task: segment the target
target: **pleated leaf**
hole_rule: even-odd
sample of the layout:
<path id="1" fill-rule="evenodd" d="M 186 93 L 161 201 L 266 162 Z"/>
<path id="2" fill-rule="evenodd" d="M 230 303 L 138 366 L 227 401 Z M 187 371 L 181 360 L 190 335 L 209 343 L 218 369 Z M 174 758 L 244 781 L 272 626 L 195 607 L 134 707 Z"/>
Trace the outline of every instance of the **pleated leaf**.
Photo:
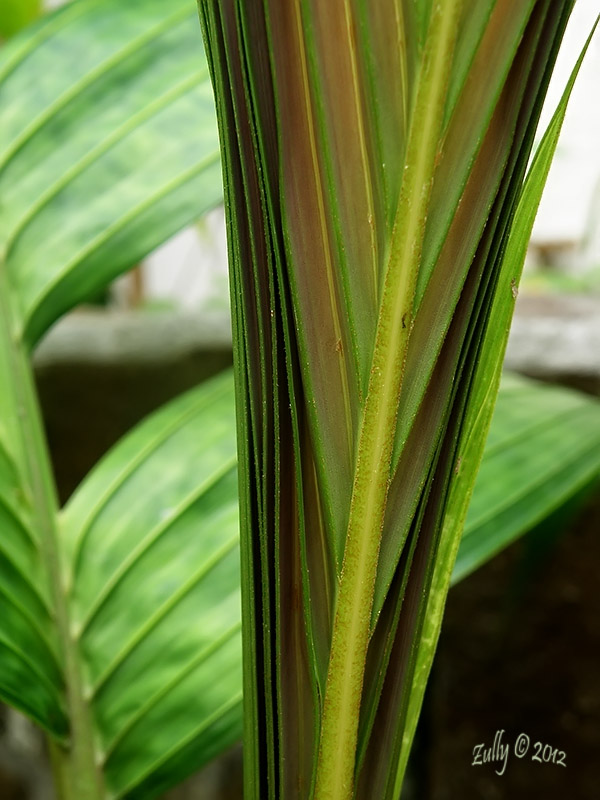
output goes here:
<path id="1" fill-rule="evenodd" d="M 455 532 L 462 529 L 493 413 L 512 316 L 528 242 L 576 77 L 596 27 L 597 21 L 569 78 L 560 102 L 538 148 L 519 194 L 513 223 L 500 256 L 495 292 L 489 299 L 489 316 L 479 336 L 477 361 L 475 365 L 472 392 L 464 409 L 464 427 L 456 456 L 454 475 L 449 490 L 446 513 L 441 532 L 439 552 L 432 575 L 430 592 L 423 615 L 423 631 L 413 657 L 413 688 L 407 712 L 407 726 L 410 733 L 414 732 L 441 623 L 445 598 L 450 582 L 458 544 Z M 408 748 L 404 747 L 401 754 L 400 770 L 404 770 L 408 757 Z"/>
<path id="2" fill-rule="evenodd" d="M 600 478 L 600 405 L 589 397 L 563 389 L 541 385 L 510 375 L 503 376 L 488 438 L 451 581 L 457 582 L 549 516 L 557 508 L 577 496 L 581 490 L 597 484 Z M 220 457 L 229 478 L 236 451 L 233 433 L 233 374 L 225 373 L 208 399 L 205 389 L 196 390 L 156 414 L 125 439 L 84 484 L 71 504 L 89 519 L 94 514 L 109 478 L 114 490 L 114 475 L 124 482 L 124 474 L 140 468 L 140 480 L 146 478 L 139 466 L 140 454 L 155 448 L 156 464 L 173 465 L 169 457 L 160 462 L 162 448 L 170 436 L 187 438 L 201 422 L 205 425 L 220 417 L 228 419 L 230 435 L 222 437 Z M 216 583 L 211 600 L 202 599 L 197 608 L 198 613 L 226 606 L 226 611 L 215 623 L 217 632 L 224 631 L 224 637 L 215 636 L 208 649 L 221 647 L 231 637 L 231 646 L 224 648 L 216 671 L 211 667 L 189 679 L 194 698 L 185 695 L 190 703 L 210 697 L 216 675 L 236 676 L 225 683 L 224 695 L 237 719 L 237 727 L 222 737 L 212 734 L 215 754 L 225 750 L 241 730 L 241 651 L 239 605 L 228 603 L 228 596 L 234 594 L 235 581 Z M 232 510 L 237 502 L 236 481 L 222 479 L 213 514 L 218 515 L 221 541 L 238 540 L 238 517 Z M 174 485 L 184 485 L 199 462 L 193 448 L 181 448 Z M 154 727 L 147 715 L 153 704 L 149 701 L 137 709 L 133 719 L 142 723 L 140 733 L 145 742 Z M 128 757 L 137 764 L 146 762 L 135 749 L 140 743 L 132 736 Z M 166 732 L 166 711 L 157 709 L 156 730 Z M 138 545 L 137 554 L 165 532 L 144 537 Z M 165 660 L 165 668 L 183 665 L 156 653 L 153 664 Z M 136 588 L 126 597 L 146 601 L 145 593 Z M 113 701 L 133 703 L 125 688 L 121 699 L 115 692 Z M 122 524 L 127 526 L 127 516 L 137 514 L 135 506 L 130 507 Z M 121 575 L 134 559 L 129 557 L 119 569 Z M 203 662 L 205 650 L 200 647 L 196 661 Z M 175 735 L 181 734 L 181 720 L 173 728 Z M 162 754 L 165 740 L 157 743 L 157 753 Z M 201 714 L 194 706 L 192 719 L 198 720 Z M 78 539 L 82 529 L 81 523 L 74 528 Z M 166 534 L 173 537 L 182 536 L 174 531 Z M 161 697 L 173 688 L 173 680 Z M 161 580 L 161 569 L 157 569 L 157 581 Z M 131 721 L 122 730 L 131 731 Z M 136 691 L 144 693 L 144 684 Z M 100 524 L 97 533 L 105 532 Z M 180 671 L 186 674 L 189 664 Z M 195 754 L 193 763 L 200 764 Z"/>
<path id="3" fill-rule="evenodd" d="M 243 629 L 245 652 L 246 791 L 249 798 L 398 798 L 420 698 L 412 678 L 430 665 L 436 636 L 425 629 L 429 597 L 438 596 L 435 572 L 445 555 L 439 543 L 450 539 L 455 556 L 464 518 L 453 511 L 457 501 L 466 511 L 488 426 L 475 441 L 469 435 L 483 398 L 493 401 L 507 332 L 523 254 L 511 244 L 527 228 L 531 209 L 519 202 L 542 102 L 572 4 L 569 0 L 468 3 L 396 2 L 376 5 L 358 0 L 200 1 L 200 13 L 216 96 L 223 154 L 230 253 L 241 479 Z M 473 459 L 457 470 L 466 441 L 474 441 Z M 515 261 L 508 275 L 505 255 Z"/>
<path id="4" fill-rule="evenodd" d="M 83 484 L 65 511 L 66 539 L 80 550 L 83 605 L 74 590 L 74 613 L 81 636 L 84 663 L 90 675 L 102 674 L 93 702 L 109 784 L 119 797 L 122 784 L 136 776 L 139 783 L 122 796 L 147 797 L 151 787 L 169 786 L 212 756 L 224 752 L 241 733 L 241 629 L 237 572 L 224 581 L 215 568 L 221 552 L 237 562 L 238 529 L 232 374 L 227 372 L 209 387 L 197 389 L 153 415 L 120 443 Z M 585 395 L 504 375 L 452 578 L 453 584 L 484 563 L 600 479 L 600 404 Z M 215 572 L 215 581 L 204 596 L 194 598 L 194 625 L 180 645 L 187 653 L 193 644 L 195 657 L 187 659 L 168 645 L 176 617 L 172 603 L 155 608 L 154 590 L 176 573 L 178 586 L 187 586 L 186 574 L 208 576 L 207 563 Z M 153 496 L 150 509 L 147 494 L 137 495 L 134 482 L 146 483 L 151 469 L 161 469 L 160 491 Z M 83 566 L 88 547 L 95 558 L 117 562 L 110 579 L 94 573 L 95 563 Z M 208 466 L 215 455 L 217 465 L 208 481 L 194 485 L 190 477 L 199 464 Z M 143 635 L 153 642 L 131 634 L 137 619 L 159 619 L 158 627 Z M 201 546 L 182 548 L 188 524 L 203 532 Z M 156 561 L 145 585 L 140 576 L 145 555 L 156 546 Z M 221 426 L 217 448 L 196 452 L 200 443 L 207 448 L 206 427 L 214 433 Z M 157 651 L 143 654 L 142 664 L 130 663 L 137 644 Z M 211 555 L 210 538 L 213 519 L 219 532 Z M 158 512 L 168 492 L 171 508 Z M 149 531 L 143 536 L 122 533 L 132 529 Z M 215 688 L 220 691 L 221 708 L 216 708 Z M 186 736 L 185 721 L 198 735 Z M 172 447 L 178 451 L 177 460 L 165 453 Z M 174 509 L 173 495 L 184 498 Z M 171 553 L 159 550 L 161 538 Z M 113 674 L 117 659 L 123 674 Z M 115 683 L 104 695 L 102 684 Z M 181 716 L 173 716 L 181 699 Z M 194 446 L 180 446 L 192 437 Z M 130 522 L 143 515 L 144 524 Z M 152 693 L 153 681 L 161 688 Z"/>
<path id="5" fill-rule="evenodd" d="M 119 544 L 118 566 L 110 583 L 115 599 L 102 600 L 106 593 L 92 590 L 105 579 L 96 575 L 92 581 L 81 571 L 87 597 L 92 597 L 92 611 L 104 601 L 106 614 L 113 617 L 103 637 L 114 636 L 112 651 L 124 652 L 118 643 L 131 638 L 130 622 L 119 606 L 118 580 L 131 569 L 131 581 L 144 553 L 166 536 L 178 554 L 152 570 L 153 582 L 162 583 L 164 573 L 177 572 L 179 584 L 185 584 L 184 569 L 175 561 L 188 559 L 187 572 L 203 572 L 210 559 L 210 526 L 198 497 L 202 497 L 218 525 L 217 553 L 238 542 L 237 489 L 235 478 L 234 399 L 233 375 L 228 372 L 209 388 L 196 390 L 176 401 L 138 427 L 94 471 L 65 511 L 71 539 L 78 542 L 93 517 L 93 535 L 118 541 L 122 531 L 139 512 L 136 503 L 129 504 L 135 479 L 145 482 L 152 465 L 174 470 L 171 480 L 160 480 L 182 495 L 197 464 L 209 463 L 210 451 L 195 452 L 198 440 L 207 446 L 205 427 L 220 424 L 230 433 L 219 438 L 218 465 L 213 474 L 219 487 L 208 505 L 207 485 L 199 484 L 159 528 L 141 538 L 134 536 Z M 196 656 L 187 662 L 170 648 L 164 649 L 159 629 L 154 635 L 157 651 L 146 658 L 154 665 L 151 676 L 145 666 L 128 687 L 129 675 L 116 676 L 109 696 L 95 700 L 102 740 L 107 743 L 107 779 L 117 787 L 131 774 L 145 770 L 146 780 L 125 796 L 145 796 L 162 776 L 166 787 L 210 757 L 226 750 L 241 732 L 241 647 L 237 573 L 225 580 L 215 581 L 209 596 L 195 598 L 197 623 L 182 646 L 194 644 Z M 589 397 L 561 388 L 542 386 L 519 377 L 504 375 L 452 578 L 455 583 L 550 516 L 553 511 L 600 481 L 600 405 Z M 210 737 L 199 736 L 177 754 L 189 761 L 179 772 L 172 768 L 177 759 L 161 759 L 179 737 L 186 742 L 184 718 L 172 719 L 178 687 L 190 725 L 209 731 Z M 107 657 L 112 667 L 106 668 L 106 652 L 93 645 L 103 639 L 102 620 L 98 618 L 96 630 L 82 636 L 88 670 L 110 675 L 115 659 Z M 197 515 L 188 521 L 204 532 L 202 546 L 180 553 L 185 515 L 195 506 Z M 215 706 L 215 686 L 222 692 L 220 699 L 231 724 L 224 729 L 206 727 L 202 722 L 216 718 L 219 710 L 204 710 L 207 702 Z M 147 615 L 151 592 L 122 588 L 141 618 Z M 116 546 L 88 542 L 94 554 L 116 552 Z M 106 529 L 100 519 L 108 523 L 111 502 L 120 522 L 115 528 Z M 177 461 L 163 455 L 170 442 L 179 449 Z M 122 713 L 127 721 L 104 729 L 104 718 L 117 720 Z M 144 751 L 149 740 L 160 771 Z M 181 447 L 181 441 L 196 436 L 196 447 Z M 164 616 L 163 637 L 173 623 L 173 617 Z M 149 685 L 156 680 L 161 689 L 148 698 Z M 152 510 L 141 528 L 151 531 Z M 152 501 L 159 507 L 164 498 L 161 491 Z M 176 678 L 169 680 L 164 675 L 172 671 Z M 149 507 L 144 495 L 143 515 Z M 165 554 L 156 552 L 159 563 Z"/>
<path id="6" fill-rule="evenodd" d="M 394 773 L 405 718 L 408 734 L 420 700 L 406 711 L 402 683 L 416 664 L 404 643 L 417 640 L 423 612 L 413 601 L 428 588 L 431 557 L 442 523 L 447 485 L 463 504 L 474 481 L 456 455 L 471 385 L 491 398 L 504 338 L 486 336 L 489 309 L 503 320 L 494 327 L 506 332 L 512 304 L 492 305 L 496 280 L 513 294 L 518 276 L 501 271 L 505 248 L 518 263 L 530 213 L 511 240 L 511 224 L 545 86 L 570 7 L 568 2 L 486 2 L 455 16 L 445 34 L 438 7 L 427 2 L 394 4 L 394 15 L 365 3 L 303 3 L 237 5 L 229 2 L 200 5 L 211 43 L 209 58 L 220 106 L 232 255 L 239 442 L 242 470 L 241 515 L 259 535 L 243 537 L 247 781 L 256 796 L 306 796 L 314 779 L 337 593 L 365 411 L 371 389 L 377 315 L 399 239 L 413 260 L 408 289 L 398 320 L 406 346 L 395 436 L 389 440 L 389 492 L 371 607 L 365 609 L 369 641 L 357 749 L 357 796 L 397 796 L 402 768 Z M 63 786 L 67 797 L 153 797 L 237 739 L 240 729 L 240 652 L 237 583 L 237 503 L 230 385 L 225 377 L 151 418 L 100 464 L 61 514 L 57 508 L 26 352 L 60 314 L 101 287 L 222 196 L 214 114 L 193 7 L 183 2 L 78 0 L 15 39 L 0 55 L 0 217 L 2 325 L 0 332 L 0 486 L 2 602 L 0 693 L 52 733 L 60 759 L 72 760 L 78 782 Z M 515 536 L 515 527 L 532 519 L 519 497 L 497 507 L 502 526 L 475 536 L 477 562 Z M 566 496 L 595 472 L 574 435 L 553 442 L 581 471 L 545 475 Z M 437 68 L 431 33 L 455 40 L 429 120 L 425 73 Z M 396 231 L 406 216 L 423 229 L 421 240 Z M 483 340 L 489 373 L 477 373 L 475 356 Z M 430 133 L 422 166 L 415 131 Z M 415 203 L 419 176 L 427 178 L 428 196 Z M 547 507 L 547 498 L 533 486 L 536 508 Z M 241 55 L 238 36 L 256 43 Z"/>
<path id="7" fill-rule="evenodd" d="M 65 509 L 63 521 L 70 561 L 80 562 L 73 593 L 73 615 L 81 646 L 108 784 L 116 796 L 151 797 L 229 747 L 241 734 L 241 652 L 238 559 L 238 528 L 233 374 L 228 372 L 209 385 L 190 392 L 153 415 L 128 436 L 96 467 Z M 504 375 L 452 579 L 455 583 L 600 479 L 600 405 L 585 395 Z M 149 498 L 137 485 L 161 487 Z M 194 473 L 200 464 L 209 478 Z M 184 633 L 174 630 L 180 617 Z M 189 600 L 183 595 L 191 585 Z"/>

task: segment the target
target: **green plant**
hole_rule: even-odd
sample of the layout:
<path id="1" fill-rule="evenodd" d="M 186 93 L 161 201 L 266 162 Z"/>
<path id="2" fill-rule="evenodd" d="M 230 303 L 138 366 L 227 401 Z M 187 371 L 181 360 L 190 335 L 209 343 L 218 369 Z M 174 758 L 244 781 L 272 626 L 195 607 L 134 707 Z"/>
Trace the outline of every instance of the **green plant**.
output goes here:
<path id="1" fill-rule="evenodd" d="M 196 9 L 184 2 L 126 5 L 116 2 L 80 2 L 69 5 L 7 44 L 0 60 L 0 242 L 0 492 L 2 632 L 0 638 L 0 694 L 26 712 L 50 733 L 58 783 L 63 797 L 149 796 L 148 782 L 157 791 L 188 773 L 187 754 L 193 748 L 198 764 L 239 736 L 239 663 L 226 654 L 237 647 L 235 629 L 213 654 L 220 631 L 191 624 L 189 604 L 204 606 L 209 621 L 238 606 L 237 541 L 233 533 L 228 542 L 189 537 L 193 517 L 209 515 L 217 526 L 237 514 L 234 494 L 218 510 L 211 507 L 214 497 L 236 478 L 232 457 L 229 472 L 210 472 L 223 436 L 230 441 L 230 406 L 224 405 L 211 423 L 214 443 L 191 439 L 172 447 L 205 452 L 208 479 L 182 472 L 184 460 L 168 464 L 168 445 L 182 417 L 189 422 L 197 409 L 188 401 L 160 424 L 161 462 L 156 464 L 151 436 L 133 455 L 128 450 L 89 486 L 85 508 L 74 498 L 69 511 L 59 512 L 29 362 L 29 349 L 64 311 L 99 289 L 169 235 L 219 201 L 222 194 L 213 101 L 201 50 Z M 144 575 L 143 541 L 160 532 L 160 547 L 176 541 L 183 558 Z M 152 700 L 162 720 L 149 742 L 144 722 L 132 725 L 144 702 Z M 137 505 L 137 510 L 110 552 L 90 543 L 98 533 L 107 547 L 118 528 L 114 518 L 103 524 L 104 514 L 125 516 Z M 220 678 L 211 694 L 196 694 L 191 682 L 207 668 Z M 110 604 L 132 581 L 138 592 L 122 605 L 117 628 Z M 128 495 L 126 485 L 145 473 L 150 476 Z M 137 685 L 139 708 L 127 705 Z M 175 128 L 179 137 L 170 148 L 168 134 Z M 172 66 L 172 52 L 181 46 L 180 59 Z M 146 668 L 149 659 L 157 664 L 153 675 Z M 160 474 L 162 491 L 151 485 Z M 176 642 L 171 636 L 184 625 Z"/>
<path id="2" fill-rule="evenodd" d="M 5 0 L 0 18 L 0 39 L 9 37 L 13 35 L 30 23 L 40 15 L 41 11 L 41 4 L 40 0 Z"/>
<path id="3" fill-rule="evenodd" d="M 239 739 L 242 723 L 235 434 L 232 375 L 225 375 L 181 398 L 143 423 L 98 464 L 63 510 L 58 508 L 30 365 L 30 349 L 63 312 L 95 292 L 180 227 L 220 200 L 222 194 L 213 104 L 193 5 L 183 1 L 142 0 L 130 5 L 111 0 L 79 0 L 17 37 L 0 55 L 0 306 L 0 696 L 28 714 L 48 733 L 61 798 L 154 797 Z M 599 476 L 600 411 L 594 402 L 559 390 L 543 390 L 520 383 L 505 387 L 490 447 L 494 478 L 478 486 L 455 575 L 465 574 L 536 522 L 554 506 Z M 515 477 L 511 457 L 527 433 L 530 443 L 518 458 L 523 477 L 500 503 L 494 493 L 499 473 Z M 542 482 L 527 480 L 550 452 L 559 455 L 563 468 L 546 472 Z M 493 510 L 494 525 L 476 510 L 478 505 Z"/>
<path id="4" fill-rule="evenodd" d="M 230 251 L 241 483 L 246 789 L 247 798 L 398 798 L 438 634 L 451 572 L 491 416 L 526 247 L 577 67 L 526 176 L 526 167 L 541 106 L 572 2 L 388 3 L 351 2 L 199 0 L 220 124 Z"/>

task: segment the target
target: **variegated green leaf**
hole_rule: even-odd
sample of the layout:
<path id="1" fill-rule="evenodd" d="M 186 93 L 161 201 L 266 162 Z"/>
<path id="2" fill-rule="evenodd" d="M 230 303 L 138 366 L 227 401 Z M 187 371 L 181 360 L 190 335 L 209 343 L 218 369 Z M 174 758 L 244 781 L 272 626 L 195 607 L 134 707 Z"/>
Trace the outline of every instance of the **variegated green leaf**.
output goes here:
<path id="1" fill-rule="evenodd" d="M 464 512 L 477 458 L 460 450 L 488 419 L 517 277 L 501 265 L 519 263 L 564 107 L 563 103 L 513 218 L 540 105 L 570 6 L 569 2 L 486 2 L 453 16 L 426 2 L 392 4 L 393 14 L 363 2 L 299 3 L 247 5 L 227 0 L 221 7 L 204 1 L 200 10 L 212 44 L 209 57 L 220 105 L 232 239 L 242 492 L 241 518 L 255 523 L 259 538 L 244 538 L 248 785 L 255 796 L 306 796 L 315 773 L 336 597 L 356 481 L 355 456 L 366 457 L 361 433 L 375 379 L 372 358 L 381 329 L 380 301 L 403 285 L 390 277 L 392 264 L 413 264 L 395 313 L 405 363 L 387 376 L 401 388 L 396 430 L 389 442 L 389 496 L 373 595 L 361 611 L 369 641 L 357 745 L 357 796 L 396 797 L 421 696 L 400 691 L 411 673 L 426 674 L 435 638 L 421 627 L 426 606 L 413 603 L 433 581 L 431 603 L 445 595 L 451 563 L 441 550 L 432 573 L 438 531 L 452 528 L 450 555 L 459 541 L 453 503 Z M 240 730 L 235 477 L 230 378 L 187 396 L 143 425 L 97 468 L 61 515 L 57 509 L 25 351 L 62 312 L 97 289 L 219 198 L 221 190 L 211 98 L 191 4 L 78 0 L 14 41 L 0 56 L 0 185 L 3 311 L 0 344 L 0 512 L 4 520 L 0 692 L 51 731 L 65 797 L 152 797 L 235 740 Z M 458 569 L 470 569 L 550 510 L 549 489 L 566 499 L 598 473 L 593 451 L 582 446 L 583 430 L 597 425 L 597 408 L 560 397 L 548 404 L 547 423 L 531 432 L 574 468 L 544 471 L 541 481 L 509 485 L 501 497 L 481 473 L 495 524 L 474 505 Z M 491 446 L 491 470 L 508 463 L 515 479 L 518 451 L 508 439 Z M 572 402 L 574 425 L 555 437 L 551 414 Z M 201 625 L 188 623 L 198 607 L 206 610 Z M 240 51 L 237 38 L 263 45 Z M 448 51 L 438 63 L 434 39 Z M 431 189 L 418 199 L 421 178 Z M 417 653 L 401 645 L 412 636 Z M 265 737 L 253 735 L 258 719 Z"/>
<path id="2" fill-rule="evenodd" d="M 105 287 L 108 281 L 133 265 L 164 240 L 222 200 L 222 182 L 212 93 L 193 0 L 133 0 L 124 4 L 115 0 L 76 0 L 13 38 L 0 53 L 0 268 L 7 272 L 18 301 L 16 325 L 19 333 L 31 346 L 63 312 Z"/>
<path id="3" fill-rule="evenodd" d="M 225 373 L 212 386 L 195 390 L 151 416 L 104 459 L 78 491 L 65 512 L 67 538 L 73 546 L 90 537 L 80 548 L 82 566 L 86 549 L 107 564 L 114 558 L 111 577 L 82 568 L 78 581 L 85 590 L 74 590 L 74 618 L 78 618 L 85 665 L 90 674 L 102 673 L 93 704 L 98 720 L 99 753 L 113 791 L 129 781 L 127 797 L 148 796 L 149 786 L 167 786 L 214 754 L 224 752 L 241 732 L 241 648 L 237 574 L 215 582 L 204 597 L 194 597 L 194 619 L 204 613 L 180 641 L 182 649 L 194 645 L 196 656 L 185 661 L 176 648 L 161 647 L 176 618 L 177 603 L 168 602 L 152 616 L 149 612 L 168 574 L 177 574 L 177 585 L 185 585 L 185 573 L 207 574 L 206 566 L 219 564 L 210 554 L 211 517 L 219 525 L 215 551 L 235 554 L 229 549 L 238 536 L 234 427 L 232 373 Z M 600 482 L 600 406 L 596 400 L 574 392 L 504 375 L 451 581 L 457 582 L 589 487 Z M 160 487 L 151 500 L 135 489 L 135 482 L 147 485 L 149 471 L 160 467 L 162 475 L 153 485 Z M 145 698 L 150 682 L 144 676 L 146 662 L 155 665 L 160 688 Z M 158 619 L 157 627 L 141 626 L 145 636 L 132 636 L 131 624 L 147 617 Z M 140 579 L 144 561 L 156 547 L 152 581 Z M 161 506 L 167 494 L 185 497 L 166 517 Z M 204 532 L 191 549 L 183 547 L 189 525 Z M 208 482 L 193 473 L 199 464 L 207 468 L 211 457 L 216 461 Z M 136 643 L 155 652 L 134 663 Z M 213 436 L 220 425 L 223 435 L 218 436 L 218 447 L 210 448 L 205 429 Z M 204 708 L 207 703 L 216 704 L 215 689 L 220 691 L 221 708 Z M 80 610 L 79 593 L 87 598 L 87 611 Z M 185 719 L 196 735 L 184 736 Z M 119 651 L 120 675 L 111 651 Z M 146 753 L 142 742 L 155 730 Z M 181 715 L 173 716 L 180 695 Z M 110 640 L 105 630 L 110 617 Z"/>
<path id="4" fill-rule="evenodd" d="M 97 763 L 101 766 L 109 795 L 116 798 L 154 798 L 237 740 L 241 734 L 241 662 L 237 481 L 232 381 L 228 373 L 186 394 L 141 424 L 96 466 L 66 506 L 60 517 L 71 625 L 81 663 L 82 680 L 94 725 Z"/>
<path id="5" fill-rule="evenodd" d="M 480 468 L 469 507 L 451 582 L 456 583 L 527 531 L 540 524 L 556 510 L 566 505 L 584 489 L 597 483 L 600 473 L 600 409 L 597 402 L 576 392 L 537 384 L 505 374 L 502 379 Z"/>

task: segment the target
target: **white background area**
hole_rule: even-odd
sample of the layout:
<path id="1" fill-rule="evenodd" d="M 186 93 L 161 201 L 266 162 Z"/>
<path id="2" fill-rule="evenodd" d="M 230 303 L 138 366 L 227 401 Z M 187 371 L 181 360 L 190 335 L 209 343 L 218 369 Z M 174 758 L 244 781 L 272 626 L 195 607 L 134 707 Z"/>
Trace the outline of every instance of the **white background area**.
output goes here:
<path id="1" fill-rule="evenodd" d="M 553 165 L 551 169 L 534 228 L 532 241 L 555 242 L 578 241 L 600 229 L 600 29 L 596 29 L 571 97 Z M 541 132 L 545 129 L 558 103 L 571 71 L 600 11 L 600 0 L 577 0 L 565 36 L 550 85 L 540 124 Z"/>

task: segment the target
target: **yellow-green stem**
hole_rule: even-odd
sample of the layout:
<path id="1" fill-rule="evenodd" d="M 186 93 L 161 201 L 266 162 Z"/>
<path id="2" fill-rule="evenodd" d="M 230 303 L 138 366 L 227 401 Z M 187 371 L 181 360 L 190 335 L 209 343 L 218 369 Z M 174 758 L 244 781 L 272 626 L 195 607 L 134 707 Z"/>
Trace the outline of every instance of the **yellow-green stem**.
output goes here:
<path id="1" fill-rule="evenodd" d="M 339 583 L 323 711 L 315 786 L 314 800 L 351 800 L 354 792 L 355 765 L 360 707 L 379 551 L 387 498 L 398 401 L 412 319 L 413 299 L 422 250 L 422 241 L 441 132 L 446 93 L 462 0 L 448 0 L 433 7 L 418 86 L 407 150 L 406 164 L 386 269 L 367 396 L 361 426 L 343 564 Z"/>

